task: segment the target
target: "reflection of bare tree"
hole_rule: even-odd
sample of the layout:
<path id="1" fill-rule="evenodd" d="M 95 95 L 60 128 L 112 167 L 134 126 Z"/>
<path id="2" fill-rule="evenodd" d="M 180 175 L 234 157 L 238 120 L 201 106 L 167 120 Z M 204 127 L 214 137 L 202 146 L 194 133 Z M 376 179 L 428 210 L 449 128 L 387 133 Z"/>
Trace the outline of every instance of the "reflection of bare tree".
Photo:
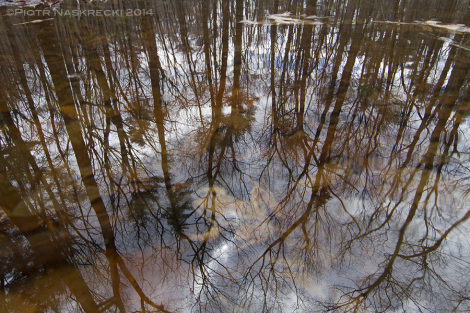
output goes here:
<path id="1" fill-rule="evenodd" d="M 120 311 L 125 311 L 124 305 L 121 299 L 119 288 L 120 288 L 120 280 L 118 272 L 118 267 L 129 282 L 142 299 L 142 310 L 144 303 L 165 312 L 163 306 L 156 304 L 146 296 L 131 273 L 127 268 L 116 247 L 115 238 L 111 223 L 104 201 L 99 191 L 99 187 L 93 171 L 93 166 L 88 154 L 87 146 L 83 140 L 78 114 L 74 105 L 71 101 L 74 97 L 71 89 L 67 87 L 60 89 L 60 82 L 64 80 L 67 76 L 65 67 L 61 66 L 62 60 L 53 53 L 53 48 L 59 48 L 59 44 L 54 37 L 50 37 L 48 41 L 40 42 L 44 52 L 45 59 L 50 70 L 52 82 L 54 84 L 58 101 L 66 129 L 76 158 L 82 181 L 85 187 L 86 192 L 99 223 L 102 236 L 104 240 L 105 252 L 106 257 L 109 261 L 111 273 L 111 282 L 113 289 L 113 300 Z M 109 86 L 106 85 L 102 71 L 95 67 L 95 73 L 99 74 L 98 81 L 102 82 L 102 88 L 109 93 Z M 110 101 L 110 96 L 105 97 L 105 101 Z M 39 39 L 45 40 L 44 36 Z"/>

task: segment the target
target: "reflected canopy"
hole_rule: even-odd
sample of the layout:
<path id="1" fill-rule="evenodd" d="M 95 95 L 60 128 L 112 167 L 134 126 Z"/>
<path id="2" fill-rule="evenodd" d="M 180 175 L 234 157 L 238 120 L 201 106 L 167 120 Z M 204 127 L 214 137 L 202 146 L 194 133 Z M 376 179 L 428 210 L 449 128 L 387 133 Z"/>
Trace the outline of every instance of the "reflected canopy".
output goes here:
<path id="1" fill-rule="evenodd" d="M 109 1 L 105 2 L 71 1 L 35 7 L 41 10 L 119 10 L 130 13 L 111 16 L 32 16 L 11 13 L 18 3 L 0 3 L 0 53 L 0 312 L 21 312 L 457 312 L 470 310 L 470 247 L 469 243 L 470 193 L 470 9 L 468 1 L 252 0 Z"/>

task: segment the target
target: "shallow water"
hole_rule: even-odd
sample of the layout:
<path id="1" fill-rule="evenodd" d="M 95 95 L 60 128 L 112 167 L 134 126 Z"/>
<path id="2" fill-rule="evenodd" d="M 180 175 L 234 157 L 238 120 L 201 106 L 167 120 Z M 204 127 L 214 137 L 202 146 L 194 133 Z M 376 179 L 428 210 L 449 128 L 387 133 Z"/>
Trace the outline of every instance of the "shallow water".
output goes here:
<path id="1" fill-rule="evenodd" d="M 468 1 L 198 1 L 128 1 L 48 3 L 1 2 L 0 39 L 0 312 L 313 312 L 317 311 L 358 312 L 458 312 L 470 309 L 469 193 L 470 189 L 470 50 Z"/>

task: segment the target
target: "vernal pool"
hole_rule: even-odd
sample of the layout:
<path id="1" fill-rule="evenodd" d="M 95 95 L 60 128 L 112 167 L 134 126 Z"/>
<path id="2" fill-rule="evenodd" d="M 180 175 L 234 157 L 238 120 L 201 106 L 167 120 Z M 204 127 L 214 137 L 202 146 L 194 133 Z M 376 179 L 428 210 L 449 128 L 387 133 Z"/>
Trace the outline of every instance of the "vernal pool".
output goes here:
<path id="1" fill-rule="evenodd" d="M 355 1 L 329 0 L 319 1 L 200 0 L 190 1 L 66 1 L 60 2 L 0 1 L 0 298 L 0 312 L 461 312 L 470 310 L 470 266 L 469 223 L 470 159 L 469 152 L 470 72 L 469 1 Z M 59 12 L 86 12 L 82 14 L 55 14 Z"/>

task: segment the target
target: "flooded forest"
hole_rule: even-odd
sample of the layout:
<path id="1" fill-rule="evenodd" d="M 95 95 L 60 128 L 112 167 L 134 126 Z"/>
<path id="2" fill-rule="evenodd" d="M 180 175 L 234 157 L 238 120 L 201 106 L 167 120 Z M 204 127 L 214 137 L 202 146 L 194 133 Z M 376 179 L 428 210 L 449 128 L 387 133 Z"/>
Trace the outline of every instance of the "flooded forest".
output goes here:
<path id="1" fill-rule="evenodd" d="M 462 312 L 470 310 L 470 4 L 469 0 L 188 0 L 28 1 L 0 0 L 0 312 Z"/>

